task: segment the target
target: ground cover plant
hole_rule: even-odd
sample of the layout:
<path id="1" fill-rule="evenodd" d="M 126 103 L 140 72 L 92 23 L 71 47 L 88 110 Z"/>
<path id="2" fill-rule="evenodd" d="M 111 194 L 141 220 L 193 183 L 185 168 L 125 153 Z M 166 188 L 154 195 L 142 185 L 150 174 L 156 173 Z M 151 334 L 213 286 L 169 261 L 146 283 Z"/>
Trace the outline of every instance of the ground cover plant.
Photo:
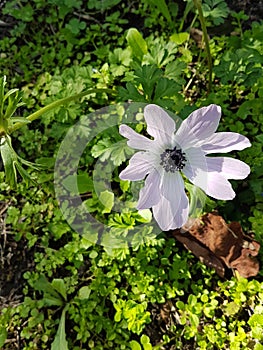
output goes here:
<path id="1" fill-rule="evenodd" d="M 263 290 L 262 267 L 263 203 L 263 104 L 263 26 L 260 13 L 262 5 L 239 1 L 234 5 L 223 0 L 141 1 L 108 1 L 32 0 L 19 2 L 10 0 L 1 4 L 0 63 L 0 134 L 1 138 L 0 247 L 0 348 L 5 350 L 22 349 L 76 350 L 81 349 L 129 349 L 133 350 L 168 349 L 263 349 Z M 222 155 L 236 160 L 235 175 L 243 163 L 244 174 L 229 178 L 236 197 L 219 199 L 205 193 L 186 179 L 189 174 L 182 175 L 190 202 L 189 214 L 199 218 L 198 229 L 179 230 L 184 223 L 170 225 L 157 215 L 151 205 L 136 209 L 144 178 L 122 176 L 136 155 L 119 125 L 127 125 L 138 134 L 152 140 L 145 110 L 153 108 L 168 114 L 177 126 L 193 112 L 210 105 L 221 107 L 222 115 L 217 132 L 241 134 L 247 145 Z M 218 221 L 228 234 L 224 239 L 238 255 L 231 260 L 212 249 L 211 234 L 220 232 L 212 223 Z M 185 150 L 169 149 L 162 153 L 165 167 L 170 154 L 180 160 L 175 171 L 185 169 Z M 206 232 L 211 241 L 207 245 L 195 233 Z M 233 263 L 241 258 L 239 265 Z"/>

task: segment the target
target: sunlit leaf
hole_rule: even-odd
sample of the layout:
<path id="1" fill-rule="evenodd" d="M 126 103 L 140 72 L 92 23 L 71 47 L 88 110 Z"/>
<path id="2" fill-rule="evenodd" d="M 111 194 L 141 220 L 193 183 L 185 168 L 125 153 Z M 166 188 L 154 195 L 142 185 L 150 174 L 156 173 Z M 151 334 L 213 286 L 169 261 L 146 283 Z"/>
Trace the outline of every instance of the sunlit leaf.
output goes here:
<path id="1" fill-rule="evenodd" d="M 147 53 L 148 50 L 146 42 L 143 38 L 139 31 L 135 28 L 130 28 L 128 32 L 126 37 L 127 41 L 133 52 L 134 56 L 140 60 L 142 59 L 143 55 Z"/>
<path id="2" fill-rule="evenodd" d="M 51 350 L 69 350 L 68 345 L 68 343 L 66 339 L 65 326 L 65 318 L 66 308 L 64 308 L 61 316 L 58 329 L 54 340 L 52 344 L 51 345 Z"/>

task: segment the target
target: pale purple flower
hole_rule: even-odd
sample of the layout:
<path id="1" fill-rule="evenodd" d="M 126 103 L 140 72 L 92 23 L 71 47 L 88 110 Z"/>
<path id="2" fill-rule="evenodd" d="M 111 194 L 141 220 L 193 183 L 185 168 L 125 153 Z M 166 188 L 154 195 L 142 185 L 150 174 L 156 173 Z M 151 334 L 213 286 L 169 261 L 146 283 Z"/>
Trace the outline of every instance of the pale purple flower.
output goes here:
<path id="1" fill-rule="evenodd" d="M 237 133 L 231 132 L 215 132 L 218 126 L 221 115 L 221 108 L 214 104 L 199 109 L 191 113 L 181 124 L 177 131 L 175 122 L 163 109 L 156 105 L 150 104 L 145 107 L 144 112 L 148 133 L 153 139 L 148 138 L 137 133 L 127 125 L 121 125 L 119 131 L 121 135 L 128 139 L 127 144 L 132 148 L 140 150 L 131 157 L 129 164 L 119 175 L 122 180 L 138 181 L 145 178 L 145 185 L 140 191 L 137 209 L 152 208 L 154 217 L 163 231 L 182 227 L 188 219 L 189 201 L 185 191 L 183 175 L 193 184 L 199 187 L 208 195 L 214 198 L 224 200 L 231 200 L 236 196 L 228 179 L 245 179 L 250 172 L 249 166 L 240 160 L 227 157 L 211 157 L 206 155 L 214 153 L 224 153 L 234 150 L 240 150 L 252 146 L 247 138 Z"/>

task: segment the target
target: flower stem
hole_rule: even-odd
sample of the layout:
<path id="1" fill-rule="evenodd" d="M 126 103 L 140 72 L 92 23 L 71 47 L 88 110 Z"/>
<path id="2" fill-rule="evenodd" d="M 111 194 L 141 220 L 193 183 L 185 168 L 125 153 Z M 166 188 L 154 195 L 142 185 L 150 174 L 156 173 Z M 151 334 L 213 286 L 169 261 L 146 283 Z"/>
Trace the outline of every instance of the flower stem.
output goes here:
<path id="1" fill-rule="evenodd" d="M 202 9 L 202 0 L 193 0 L 196 8 L 197 8 L 201 25 L 202 30 L 205 44 L 205 49 L 206 49 L 208 65 L 209 73 L 208 92 L 209 93 L 210 93 L 212 86 L 212 60 L 209 43 L 209 39 L 207 31 L 206 24 Z"/>
<path id="2" fill-rule="evenodd" d="M 111 94 L 115 93 L 113 90 L 104 88 L 104 89 L 93 88 L 74 95 L 63 98 L 53 102 L 37 111 L 33 113 L 24 119 L 31 122 L 37 119 L 45 113 L 61 105 L 66 104 L 72 101 L 80 99 L 80 98 L 93 93 L 104 92 Z M 25 125 L 25 123 L 21 122 L 17 122 L 10 128 L 9 133 L 9 134 Z"/>

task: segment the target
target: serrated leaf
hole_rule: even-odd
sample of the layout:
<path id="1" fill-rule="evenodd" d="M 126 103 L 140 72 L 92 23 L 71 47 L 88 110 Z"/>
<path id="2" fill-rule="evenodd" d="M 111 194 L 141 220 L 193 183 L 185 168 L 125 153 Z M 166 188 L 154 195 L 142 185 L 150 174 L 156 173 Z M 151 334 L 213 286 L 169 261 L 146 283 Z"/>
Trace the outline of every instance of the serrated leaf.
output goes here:
<path id="1" fill-rule="evenodd" d="M 60 320 L 58 329 L 54 340 L 52 344 L 51 345 L 51 350 L 69 350 L 68 345 L 68 343 L 66 339 L 65 326 L 65 318 L 66 308 L 64 308 L 62 312 L 61 318 Z"/>
<path id="2" fill-rule="evenodd" d="M 126 140 L 118 141 L 118 142 L 110 140 L 111 139 L 101 139 L 103 140 L 99 140 L 97 144 L 93 146 L 91 152 L 93 157 L 98 158 L 96 157 L 100 157 L 100 160 L 103 161 L 111 160 L 115 166 L 118 166 L 123 163 L 126 159 L 126 155 L 131 155 L 134 153 L 132 149 L 127 146 L 127 144 Z"/>
<path id="3" fill-rule="evenodd" d="M 145 55 L 146 54 L 148 50 L 146 41 L 143 38 L 139 31 L 135 28 L 130 28 L 128 31 L 126 38 L 130 47 L 131 47 L 132 51 L 134 55 L 137 59 L 141 60 L 144 54 Z"/>

